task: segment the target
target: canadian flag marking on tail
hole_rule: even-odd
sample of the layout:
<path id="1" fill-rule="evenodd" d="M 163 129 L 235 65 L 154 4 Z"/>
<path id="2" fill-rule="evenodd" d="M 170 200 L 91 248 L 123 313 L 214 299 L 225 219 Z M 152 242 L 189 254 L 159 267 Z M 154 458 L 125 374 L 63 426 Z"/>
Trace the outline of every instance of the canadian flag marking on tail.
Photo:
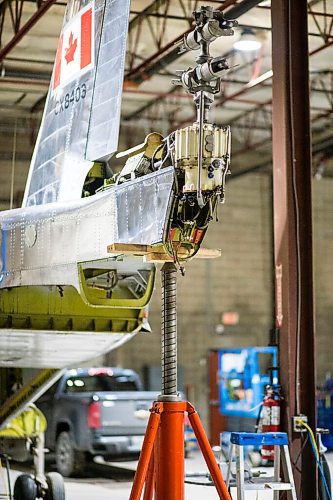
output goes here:
<path id="1" fill-rule="evenodd" d="M 61 33 L 59 40 L 56 56 L 53 75 L 53 82 L 52 87 L 54 91 L 77 78 L 83 73 L 92 68 L 94 64 L 94 6 L 92 1 L 90 4 L 82 9 L 66 24 Z"/>

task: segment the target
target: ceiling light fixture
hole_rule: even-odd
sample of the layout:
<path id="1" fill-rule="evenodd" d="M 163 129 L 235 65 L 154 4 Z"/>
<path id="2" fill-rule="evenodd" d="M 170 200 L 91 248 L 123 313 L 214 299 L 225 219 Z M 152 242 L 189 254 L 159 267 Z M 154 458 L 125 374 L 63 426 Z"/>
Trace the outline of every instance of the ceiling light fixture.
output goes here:
<path id="1" fill-rule="evenodd" d="M 240 38 L 233 45 L 234 49 L 242 51 L 255 51 L 259 50 L 262 44 L 260 40 L 259 41 L 255 34 L 251 28 L 245 28 L 242 32 Z"/>

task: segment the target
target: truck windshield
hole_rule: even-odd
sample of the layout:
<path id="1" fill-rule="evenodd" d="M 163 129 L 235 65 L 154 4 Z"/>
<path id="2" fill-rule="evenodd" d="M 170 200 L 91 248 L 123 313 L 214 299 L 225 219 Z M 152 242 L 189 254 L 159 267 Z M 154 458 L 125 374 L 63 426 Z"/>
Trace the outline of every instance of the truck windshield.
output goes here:
<path id="1" fill-rule="evenodd" d="M 101 374 L 92 376 L 89 375 L 72 377 L 68 378 L 66 382 L 65 393 L 91 392 L 98 392 L 121 391 L 137 391 L 137 386 L 133 377 L 124 375 L 114 376 Z"/>

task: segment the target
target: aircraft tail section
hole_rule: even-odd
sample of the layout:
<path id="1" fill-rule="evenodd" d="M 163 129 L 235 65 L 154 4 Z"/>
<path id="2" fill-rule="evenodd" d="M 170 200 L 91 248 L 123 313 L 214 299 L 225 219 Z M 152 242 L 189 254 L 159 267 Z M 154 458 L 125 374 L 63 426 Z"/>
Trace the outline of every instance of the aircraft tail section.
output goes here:
<path id="1" fill-rule="evenodd" d="M 103 23 L 99 54 L 99 63 L 96 69 L 93 100 L 92 104 L 87 143 L 86 156 L 90 161 L 108 159 L 117 149 L 119 128 L 124 66 L 128 25 L 129 0 L 113 2 L 107 1 Z M 124 11 L 128 11 L 125 17 Z"/>
<path id="2" fill-rule="evenodd" d="M 74 200 L 80 198 L 85 177 L 95 161 L 107 160 L 117 150 L 119 129 L 121 100 L 130 0 L 93 0 L 89 2 L 70 0 L 66 10 L 64 24 L 60 35 L 52 77 L 40 129 L 31 163 L 24 199 L 23 206 L 39 205 L 59 201 Z"/>

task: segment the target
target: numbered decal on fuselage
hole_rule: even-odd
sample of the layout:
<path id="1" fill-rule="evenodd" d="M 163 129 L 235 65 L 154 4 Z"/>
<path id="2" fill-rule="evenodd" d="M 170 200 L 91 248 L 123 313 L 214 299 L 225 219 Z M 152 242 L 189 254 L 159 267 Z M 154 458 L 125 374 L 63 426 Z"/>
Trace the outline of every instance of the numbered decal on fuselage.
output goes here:
<path id="1" fill-rule="evenodd" d="M 63 112 L 74 105 L 74 104 L 79 102 L 81 99 L 85 99 L 87 92 L 87 87 L 86 83 L 82 83 L 82 84 L 75 87 L 71 88 L 69 92 L 60 96 L 56 99 L 55 116 Z"/>

